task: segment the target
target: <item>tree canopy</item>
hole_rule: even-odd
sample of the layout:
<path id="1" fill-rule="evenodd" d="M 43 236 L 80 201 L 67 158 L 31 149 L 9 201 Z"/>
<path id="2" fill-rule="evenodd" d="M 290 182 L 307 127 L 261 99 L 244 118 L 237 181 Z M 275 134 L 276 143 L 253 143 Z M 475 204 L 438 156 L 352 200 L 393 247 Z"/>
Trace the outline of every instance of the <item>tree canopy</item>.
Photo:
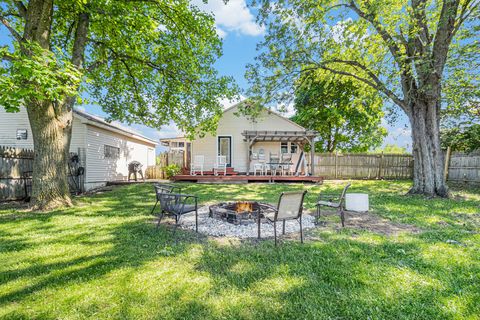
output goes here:
<path id="1" fill-rule="evenodd" d="M 457 127 L 445 128 L 441 130 L 441 139 L 443 148 L 451 147 L 451 149 L 455 151 L 467 152 L 472 152 L 476 150 L 480 150 L 480 124 L 473 124 L 465 126 Z"/>
<path id="2" fill-rule="evenodd" d="M 213 65 L 222 52 L 221 41 L 216 33 L 213 17 L 184 0 L 171 2 L 151 0 L 138 1 L 76 0 L 55 1 L 51 14 L 44 22 L 50 24 L 48 42 L 44 48 L 37 40 L 29 39 L 24 33 L 30 24 L 40 23 L 27 15 L 28 9 L 39 1 L 20 1 L 4 1 L 0 13 L 1 22 L 10 32 L 14 44 L 0 49 L 1 64 L 0 103 L 9 111 L 15 112 L 30 99 L 60 101 L 66 96 L 77 96 L 77 102 L 81 102 L 80 97 L 87 98 L 86 102 L 97 103 L 114 119 L 131 123 L 139 123 L 158 128 L 172 120 L 182 129 L 187 130 L 211 128 L 213 119 L 221 112 L 220 99 L 233 96 L 235 92 L 232 79 L 219 76 Z"/>
<path id="3" fill-rule="evenodd" d="M 330 75 L 323 72 L 301 77 L 295 92 L 294 108 L 296 113 L 292 120 L 307 128 L 318 132 L 320 139 L 315 146 L 317 152 L 333 152 L 337 150 L 347 152 L 365 152 L 380 145 L 387 133 L 385 128 L 381 127 L 383 100 L 376 91 L 351 79 Z"/>
<path id="4" fill-rule="evenodd" d="M 0 48 L 0 103 L 7 111 L 14 112 L 25 105 L 32 130 L 35 153 L 32 182 L 32 196 L 34 208 L 49 209 L 64 205 L 71 205 L 66 173 L 72 129 L 74 105 L 86 97 L 97 103 L 109 114 L 110 118 L 130 123 L 138 123 L 157 128 L 172 121 L 181 129 L 191 134 L 195 131 L 212 131 L 222 111 L 220 99 L 233 97 L 237 91 L 231 78 L 219 76 L 213 65 L 222 52 L 222 43 L 216 32 L 213 16 L 201 11 L 187 0 L 164 1 L 156 0 L 6 0 L 0 7 L 0 23 L 7 29 L 12 40 L 12 45 Z"/>
<path id="5" fill-rule="evenodd" d="M 474 87 L 478 76 L 478 50 L 479 0 L 415 0 L 409 1 L 387 0 L 280 0 L 273 2 L 266 0 L 260 0 L 253 5 L 260 4 L 259 21 L 267 26 L 265 40 L 261 43 L 255 64 L 249 66 L 247 76 L 251 81 L 251 94 L 256 100 L 268 103 L 277 102 L 288 104 L 294 97 L 294 84 L 301 74 L 312 73 L 321 70 L 360 81 L 384 95 L 408 117 L 412 130 L 414 165 L 414 183 L 410 192 L 433 196 L 448 197 L 448 189 L 443 172 L 444 160 L 442 155 L 439 135 L 441 110 L 448 92 L 451 99 L 461 88 Z M 442 91 L 447 82 L 452 90 Z M 455 56 L 463 59 L 456 64 Z"/>
<path id="6" fill-rule="evenodd" d="M 379 153 L 381 152 L 389 154 L 405 154 L 407 153 L 407 149 L 405 147 L 401 147 L 395 144 L 386 144 L 385 146 L 380 148 L 376 148 L 373 152 L 375 153 Z"/>

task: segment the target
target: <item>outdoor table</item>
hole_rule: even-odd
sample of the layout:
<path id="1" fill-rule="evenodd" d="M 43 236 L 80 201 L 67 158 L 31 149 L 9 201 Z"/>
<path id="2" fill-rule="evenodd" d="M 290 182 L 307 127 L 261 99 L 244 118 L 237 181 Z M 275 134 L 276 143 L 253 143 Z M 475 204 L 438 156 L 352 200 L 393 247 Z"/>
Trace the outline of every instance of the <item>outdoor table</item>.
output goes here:
<path id="1" fill-rule="evenodd" d="M 283 171 L 283 166 L 292 166 L 293 164 L 293 162 L 268 162 L 265 164 L 270 165 L 276 165 L 280 167 L 281 169 L 282 167 L 282 173 Z"/>

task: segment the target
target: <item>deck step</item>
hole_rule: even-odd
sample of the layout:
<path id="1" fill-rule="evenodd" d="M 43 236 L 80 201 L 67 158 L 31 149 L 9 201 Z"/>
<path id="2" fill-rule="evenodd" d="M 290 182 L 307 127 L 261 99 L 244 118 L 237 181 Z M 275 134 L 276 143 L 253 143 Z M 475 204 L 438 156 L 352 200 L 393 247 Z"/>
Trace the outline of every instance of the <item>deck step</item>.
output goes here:
<path id="1" fill-rule="evenodd" d="M 235 175 L 226 175 L 228 176 L 221 175 L 217 176 L 209 175 L 204 174 L 203 176 L 199 174 L 194 176 L 188 175 L 177 175 L 173 177 L 173 181 L 191 181 L 199 183 L 228 183 L 263 182 L 301 182 L 320 183 L 324 182 L 322 177 L 302 176 L 257 176 L 251 175 L 247 176 L 243 174 L 237 174 Z"/>

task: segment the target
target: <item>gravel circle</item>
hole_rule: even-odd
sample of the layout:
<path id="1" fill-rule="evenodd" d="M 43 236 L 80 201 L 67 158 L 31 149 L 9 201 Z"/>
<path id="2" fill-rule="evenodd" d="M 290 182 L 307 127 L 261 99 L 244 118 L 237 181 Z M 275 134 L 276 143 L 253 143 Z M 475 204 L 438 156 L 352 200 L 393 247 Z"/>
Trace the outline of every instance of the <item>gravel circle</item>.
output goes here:
<path id="1" fill-rule="evenodd" d="M 258 232 L 257 223 L 251 223 L 243 225 L 237 225 L 215 218 L 208 217 L 209 210 L 209 206 L 204 206 L 198 209 L 198 231 L 203 234 L 220 237 L 253 238 L 257 238 Z M 182 216 L 180 223 L 180 228 L 195 230 L 195 213 L 193 212 Z M 274 233 L 273 224 L 265 222 L 261 222 L 261 234 L 262 238 L 267 237 L 273 237 Z M 297 220 L 286 221 L 285 230 L 286 234 L 299 232 L 299 224 Z M 302 217 L 302 224 L 304 230 L 316 227 L 314 226 L 315 218 L 305 213 Z M 277 235 L 282 234 L 282 224 L 280 221 L 277 225 Z"/>

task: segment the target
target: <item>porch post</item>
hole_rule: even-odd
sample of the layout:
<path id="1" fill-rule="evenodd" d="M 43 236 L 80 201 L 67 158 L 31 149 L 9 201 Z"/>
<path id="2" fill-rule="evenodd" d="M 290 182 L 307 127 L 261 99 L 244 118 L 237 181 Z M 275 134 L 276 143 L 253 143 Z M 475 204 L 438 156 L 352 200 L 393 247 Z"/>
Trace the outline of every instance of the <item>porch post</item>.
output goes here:
<path id="1" fill-rule="evenodd" d="M 248 177 L 250 172 L 251 158 L 251 142 L 249 137 L 247 140 L 248 145 L 247 152 L 247 165 L 246 174 Z"/>
<path id="2" fill-rule="evenodd" d="M 315 149 L 314 138 L 311 138 L 309 139 L 311 152 L 310 153 L 310 175 L 313 176 L 314 176 L 314 167 Z"/>

